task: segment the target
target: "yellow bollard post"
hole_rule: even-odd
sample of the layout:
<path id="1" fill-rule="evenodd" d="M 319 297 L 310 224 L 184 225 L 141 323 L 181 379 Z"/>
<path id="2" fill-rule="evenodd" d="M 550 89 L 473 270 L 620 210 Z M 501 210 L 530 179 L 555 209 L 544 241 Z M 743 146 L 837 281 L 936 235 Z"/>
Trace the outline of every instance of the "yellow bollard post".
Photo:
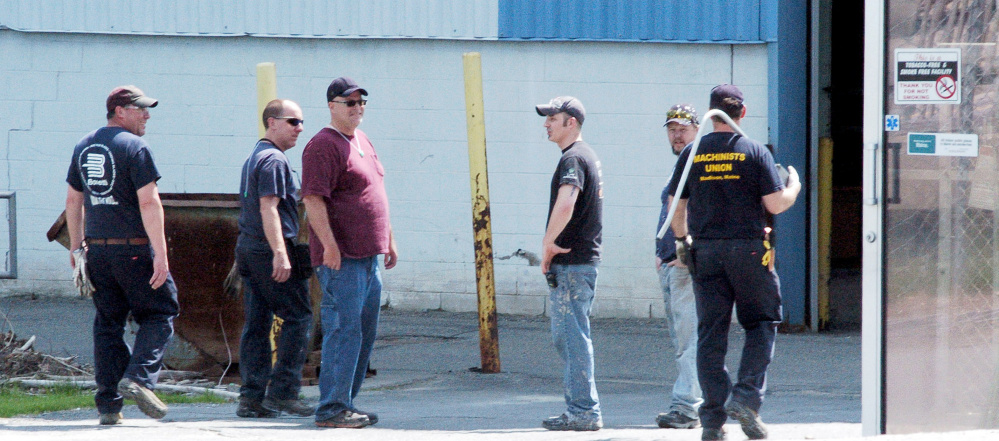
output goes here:
<path id="1" fill-rule="evenodd" d="M 257 71 L 257 83 L 258 119 L 259 137 L 263 138 L 266 130 L 263 125 L 263 121 L 259 117 L 262 113 L 267 103 L 277 98 L 276 89 L 276 70 L 275 63 L 271 62 L 257 63 L 256 69 Z"/>
<path id="2" fill-rule="evenodd" d="M 481 64 L 480 54 L 476 52 L 463 53 L 468 144 L 473 222 L 473 230 L 478 300 L 481 368 L 483 373 L 500 373 L 497 315 L 496 310 L 488 184 Z"/>
<path id="3" fill-rule="evenodd" d="M 832 167 L 833 145 L 831 138 L 822 137 L 819 141 L 819 156 L 818 179 L 819 186 L 818 203 L 819 218 L 818 223 L 818 316 L 818 330 L 825 330 L 829 324 L 830 313 L 829 297 L 830 299 L 829 286 L 831 274 L 831 258 L 830 253 L 832 218 Z"/>
<path id="4" fill-rule="evenodd" d="M 277 98 L 276 87 L 276 70 L 275 63 L 271 62 L 257 63 L 257 88 L 258 116 L 259 138 L 264 138 L 266 130 L 260 117 L 267 103 Z M 276 363 L 277 355 L 277 341 L 280 335 L 281 329 L 283 322 L 279 317 L 274 316 L 270 333 L 270 339 L 272 354 L 272 364 Z"/>

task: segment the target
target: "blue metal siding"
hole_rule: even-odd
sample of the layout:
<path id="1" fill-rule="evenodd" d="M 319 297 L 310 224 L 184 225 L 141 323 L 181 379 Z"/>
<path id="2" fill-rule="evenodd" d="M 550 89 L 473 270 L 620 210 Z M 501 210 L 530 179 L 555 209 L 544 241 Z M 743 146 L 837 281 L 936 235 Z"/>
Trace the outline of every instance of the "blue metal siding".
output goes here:
<path id="1" fill-rule="evenodd" d="M 579 40 L 744 43 L 760 43 L 774 40 L 776 32 L 776 0 L 546 0 L 499 0 L 499 39 Z M 762 15 L 765 11 L 774 15 Z"/>

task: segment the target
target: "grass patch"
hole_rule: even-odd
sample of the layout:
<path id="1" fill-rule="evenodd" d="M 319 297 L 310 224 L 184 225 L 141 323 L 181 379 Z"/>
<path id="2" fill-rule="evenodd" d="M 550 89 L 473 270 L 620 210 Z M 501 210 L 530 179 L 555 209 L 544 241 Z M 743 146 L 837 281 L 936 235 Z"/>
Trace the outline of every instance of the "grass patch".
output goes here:
<path id="1" fill-rule="evenodd" d="M 94 391 L 66 385 L 43 388 L 32 388 L 28 390 L 12 385 L 1 385 L 0 390 L 0 418 L 7 418 L 20 415 L 33 415 L 48 412 L 84 408 L 95 408 Z M 212 394 L 201 394 L 193 395 L 155 392 L 164 403 L 171 404 L 210 403 L 228 403 L 228 399 Z M 135 404 L 133 400 L 125 400 L 126 405 Z"/>

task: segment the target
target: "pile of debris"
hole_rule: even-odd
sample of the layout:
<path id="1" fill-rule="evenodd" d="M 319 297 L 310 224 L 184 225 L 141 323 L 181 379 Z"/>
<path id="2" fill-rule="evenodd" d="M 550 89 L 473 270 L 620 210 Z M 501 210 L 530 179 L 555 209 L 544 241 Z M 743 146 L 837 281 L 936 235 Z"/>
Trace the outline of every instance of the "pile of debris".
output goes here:
<path id="1" fill-rule="evenodd" d="M 37 352 L 32 348 L 35 340 L 34 336 L 26 340 L 21 340 L 9 331 L 0 335 L 0 384 L 10 383 L 32 388 L 42 388 L 60 385 L 71 385 L 87 389 L 96 389 L 93 374 L 93 368 L 88 365 L 81 365 L 75 362 L 75 357 L 59 357 Z M 238 398 L 238 386 L 214 384 L 198 372 L 162 370 L 160 374 L 157 390 L 179 393 L 198 394 L 212 394 L 233 400 Z"/>
<path id="2" fill-rule="evenodd" d="M 34 336 L 24 340 L 18 339 L 13 332 L 9 331 L 0 335 L 0 380 L 18 377 L 35 376 L 52 376 L 93 377 L 93 367 L 86 365 L 81 365 L 75 362 L 75 357 L 57 357 L 35 351 L 33 347 L 35 340 Z"/>

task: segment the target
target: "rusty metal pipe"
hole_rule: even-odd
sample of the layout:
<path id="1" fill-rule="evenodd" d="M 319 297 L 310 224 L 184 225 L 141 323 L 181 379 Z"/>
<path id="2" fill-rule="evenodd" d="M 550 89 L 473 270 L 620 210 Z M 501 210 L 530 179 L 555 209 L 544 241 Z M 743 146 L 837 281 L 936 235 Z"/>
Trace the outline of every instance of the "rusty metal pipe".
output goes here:
<path id="1" fill-rule="evenodd" d="M 500 373 L 500 365 L 492 245 L 484 116 L 484 106 L 482 89 L 481 58 L 477 51 L 463 54 L 470 177 L 478 302 L 481 366 L 482 373 Z"/>

